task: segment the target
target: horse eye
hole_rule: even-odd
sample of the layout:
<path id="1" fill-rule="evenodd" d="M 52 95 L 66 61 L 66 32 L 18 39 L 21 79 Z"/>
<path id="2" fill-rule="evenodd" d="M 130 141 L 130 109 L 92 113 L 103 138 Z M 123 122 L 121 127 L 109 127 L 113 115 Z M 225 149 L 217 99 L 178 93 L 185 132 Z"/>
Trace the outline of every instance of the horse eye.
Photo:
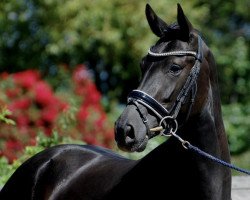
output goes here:
<path id="1" fill-rule="evenodd" d="M 172 65 L 171 66 L 169 70 L 169 72 L 175 75 L 177 75 L 182 71 L 182 67 L 180 65 L 174 64 Z"/>

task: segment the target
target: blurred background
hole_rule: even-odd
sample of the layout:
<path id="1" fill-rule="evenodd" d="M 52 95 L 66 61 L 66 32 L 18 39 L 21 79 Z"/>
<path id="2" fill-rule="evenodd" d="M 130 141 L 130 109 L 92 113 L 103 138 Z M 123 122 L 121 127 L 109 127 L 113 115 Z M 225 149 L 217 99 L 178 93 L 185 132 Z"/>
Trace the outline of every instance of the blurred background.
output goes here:
<path id="1" fill-rule="evenodd" d="M 194 26 L 201 31 L 206 42 L 214 54 L 218 66 L 224 121 L 229 140 L 232 157 L 232 161 L 242 167 L 250 168 L 250 69 L 250 0 L 237 0 L 159 0 L 155 1 L 145 0 L 50 0 L 0 0 L 0 133 L 0 185 L 4 183 L 10 173 L 28 157 L 44 148 L 60 143 L 71 142 L 87 143 L 104 146 L 118 151 L 114 142 L 113 128 L 114 122 L 122 111 L 128 92 L 137 87 L 140 77 L 139 62 L 148 49 L 157 39 L 151 32 L 145 17 L 145 6 L 148 2 L 160 17 L 169 23 L 176 22 L 176 3 L 180 3 L 185 13 Z M 155 140 L 147 150 L 153 149 L 160 141 Z M 137 154 L 125 155 L 137 159 Z"/>

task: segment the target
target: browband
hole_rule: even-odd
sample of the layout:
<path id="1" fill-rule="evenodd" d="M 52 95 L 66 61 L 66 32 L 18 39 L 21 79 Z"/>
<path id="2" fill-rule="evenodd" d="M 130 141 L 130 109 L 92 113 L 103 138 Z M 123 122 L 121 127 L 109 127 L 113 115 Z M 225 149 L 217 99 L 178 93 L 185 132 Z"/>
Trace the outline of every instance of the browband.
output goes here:
<path id="1" fill-rule="evenodd" d="M 202 43 L 201 38 L 198 34 L 198 50 L 197 52 L 193 51 L 183 51 L 185 50 L 177 51 L 166 52 L 160 53 L 154 52 L 150 49 L 152 49 L 152 47 L 148 50 L 148 54 L 155 57 L 159 57 L 176 56 L 186 56 L 188 55 L 193 56 L 198 60 L 201 62 L 203 58 L 202 51 Z"/>

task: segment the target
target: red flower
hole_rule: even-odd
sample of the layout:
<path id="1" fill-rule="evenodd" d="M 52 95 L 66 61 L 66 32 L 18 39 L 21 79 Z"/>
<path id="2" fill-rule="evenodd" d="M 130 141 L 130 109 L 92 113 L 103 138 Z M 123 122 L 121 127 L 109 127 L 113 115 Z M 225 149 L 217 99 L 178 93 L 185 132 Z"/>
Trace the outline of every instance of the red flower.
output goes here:
<path id="1" fill-rule="evenodd" d="M 99 104 L 101 99 L 101 95 L 99 91 L 98 91 L 96 87 L 93 83 L 89 83 L 86 87 L 86 93 L 87 93 L 85 98 L 84 103 L 88 105 L 90 104 L 94 105 Z"/>
<path id="2" fill-rule="evenodd" d="M 6 72 L 4 72 L 0 74 L 0 79 L 3 80 L 8 78 L 9 76 L 10 75 Z"/>
<path id="3" fill-rule="evenodd" d="M 39 80 L 40 76 L 39 72 L 35 70 L 25 70 L 27 71 L 20 72 L 13 74 L 13 76 L 15 83 L 16 83 L 27 89 L 31 88 L 35 83 Z"/>
<path id="4" fill-rule="evenodd" d="M 16 151 L 21 150 L 23 146 L 22 145 L 20 141 L 14 140 L 8 140 L 10 141 L 6 141 L 5 145 L 7 149 L 15 150 Z"/>
<path id="5" fill-rule="evenodd" d="M 105 127 L 104 126 L 104 124 L 106 120 L 106 114 L 102 112 L 101 111 L 100 115 L 96 121 L 95 119 L 95 126 L 101 128 Z"/>
<path id="6" fill-rule="evenodd" d="M 25 110 L 29 108 L 31 104 L 31 99 L 25 98 L 20 99 L 16 100 L 9 104 L 8 108 L 12 111 L 15 112 L 17 110 L 22 109 L 20 110 Z"/>
<path id="7" fill-rule="evenodd" d="M 9 162 L 10 163 L 11 163 L 15 160 L 17 159 L 17 152 L 22 151 L 23 147 L 22 143 L 19 141 L 12 139 L 10 140 L 5 142 L 5 148 L 2 152 L 3 155 L 8 158 Z"/>
<path id="8" fill-rule="evenodd" d="M 58 113 L 58 109 L 54 106 L 52 107 L 51 105 L 50 107 L 46 107 L 48 108 L 42 110 L 41 117 L 41 119 L 48 123 L 52 123 L 50 124 L 54 123 L 57 117 Z"/>
<path id="9" fill-rule="evenodd" d="M 53 95 L 53 93 L 49 85 L 46 83 L 42 81 L 37 82 L 34 86 L 35 98 L 35 100 L 39 105 L 46 106 L 54 103 L 55 99 Z"/>
<path id="10" fill-rule="evenodd" d="M 72 77 L 69 88 L 75 88 L 72 94 L 72 102 L 75 103 L 73 109 L 69 108 L 70 104 L 59 99 L 55 94 L 49 84 L 42 80 L 41 80 L 39 72 L 34 70 L 29 70 L 11 75 L 5 74 L 0 75 L 7 80 L 0 79 L 0 81 L 12 81 L 6 78 L 13 78 L 13 87 L 4 89 L 6 99 L 0 99 L 0 103 L 7 106 L 12 112 L 11 118 L 15 121 L 17 125 L 12 127 L 3 123 L 0 132 L 0 146 L 3 150 L 0 152 L 0 156 L 4 155 L 11 161 L 20 155 L 23 148 L 27 145 L 36 145 L 35 138 L 38 130 L 42 130 L 48 137 L 51 136 L 52 130 L 57 130 L 60 135 L 69 134 L 74 138 L 82 139 L 89 144 L 111 147 L 114 135 L 107 121 L 107 116 L 101 104 L 101 93 L 97 90 L 96 86 L 91 78 L 91 75 L 84 65 L 78 65 L 73 72 Z M 61 113 L 69 109 L 69 112 L 64 113 L 65 119 L 58 121 L 57 120 Z M 66 126 L 62 128 L 60 123 L 65 121 L 62 121 L 65 120 Z M 70 95 L 63 95 L 64 98 Z M 76 109 L 78 112 L 74 113 Z"/>
<path id="11" fill-rule="evenodd" d="M 28 116 L 26 115 L 19 115 L 17 116 L 16 116 L 15 120 L 17 124 L 18 127 L 24 127 L 28 128 L 28 127 L 30 120 Z"/>
<path id="12" fill-rule="evenodd" d="M 30 138 L 28 145 L 35 146 L 37 142 L 35 138 Z"/>
<path id="13" fill-rule="evenodd" d="M 103 146 L 97 139 L 95 135 L 93 136 L 89 135 L 85 135 L 83 138 L 84 141 L 89 144 L 94 145 Z"/>
<path id="14" fill-rule="evenodd" d="M 14 98 L 18 97 L 19 94 L 20 96 L 22 91 L 21 88 L 16 87 L 16 88 L 7 89 L 6 92 L 7 97 L 10 98 Z"/>
<path id="15" fill-rule="evenodd" d="M 77 119 L 78 119 L 80 124 L 85 122 L 89 115 L 89 112 L 88 112 L 86 107 L 81 107 L 80 110 L 77 115 Z"/>
<path id="16" fill-rule="evenodd" d="M 84 81 L 89 81 L 90 79 L 90 75 L 85 66 L 86 65 L 81 64 L 81 65 L 76 66 L 75 70 L 74 70 L 72 78 L 73 78 L 73 81 L 79 84 L 80 83 L 84 83 Z"/>

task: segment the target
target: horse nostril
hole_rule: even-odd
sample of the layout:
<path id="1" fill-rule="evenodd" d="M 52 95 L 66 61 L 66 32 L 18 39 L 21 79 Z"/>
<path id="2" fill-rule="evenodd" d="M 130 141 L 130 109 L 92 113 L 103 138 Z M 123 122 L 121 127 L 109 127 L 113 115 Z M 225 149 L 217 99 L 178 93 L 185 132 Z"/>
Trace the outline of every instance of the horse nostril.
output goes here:
<path id="1" fill-rule="evenodd" d="M 126 139 L 133 140 L 135 139 L 135 135 L 133 127 L 130 125 L 126 125 L 125 131 L 126 137 Z"/>

